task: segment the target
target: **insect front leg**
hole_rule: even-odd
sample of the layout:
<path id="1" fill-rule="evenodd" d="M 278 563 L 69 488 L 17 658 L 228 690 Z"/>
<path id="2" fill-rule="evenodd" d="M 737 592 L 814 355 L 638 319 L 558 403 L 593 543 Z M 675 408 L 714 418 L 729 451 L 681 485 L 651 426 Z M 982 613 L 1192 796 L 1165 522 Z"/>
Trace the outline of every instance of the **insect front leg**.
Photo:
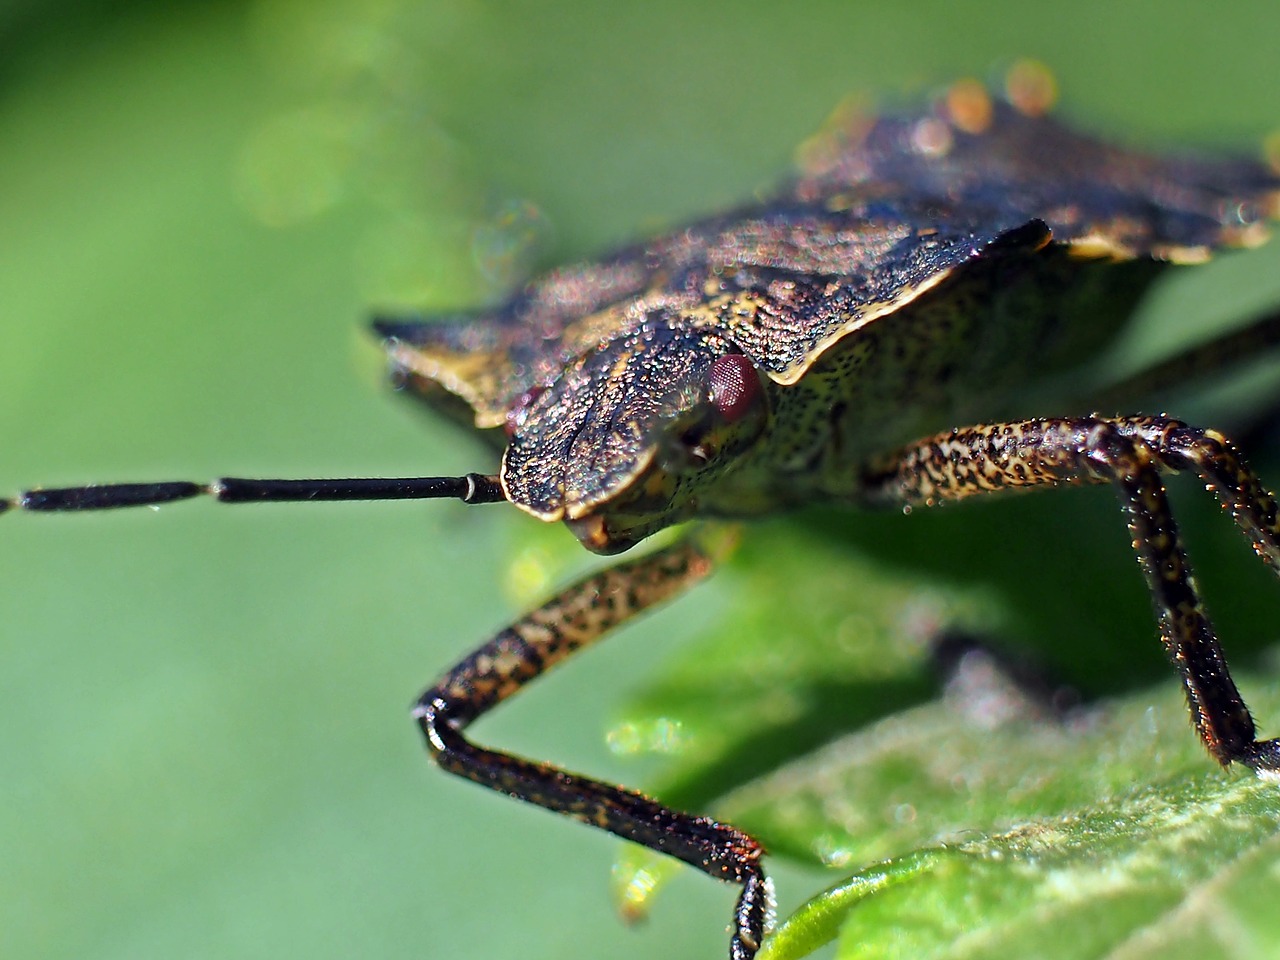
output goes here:
<path id="1" fill-rule="evenodd" d="M 413 711 L 436 762 L 445 770 L 505 794 L 563 814 L 680 859 L 710 875 L 743 886 L 735 911 L 730 956 L 736 960 L 750 960 L 759 948 L 770 903 L 768 885 L 760 863 L 762 849 L 755 840 L 726 824 L 672 810 L 641 794 L 540 763 L 477 746 L 464 737 L 461 731 L 471 722 L 566 657 L 637 614 L 705 577 L 713 567 L 708 556 L 686 541 L 633 562 L 620 564 L 583 580 L 509 626 L 454 667 L 419 699 Z"/>
<path id="2" fill-rule="evenodd" d="M 1253 543 L 1257 553 L 1280 574 L 1280 523 L 1276 501 L 1229 441 L 1216 432 L 1194 428 L 1173 419 L 1152 417 L 1090 418 L 1035 420 L 961 428 L 919 441 L 870 466 L 863 478 L 868 496 L 881 503 L 928 504 L 1001 490 L 1068 483 L 1113 483 L 1122 499 L 1140 566 L 1151 591 L 1166 651 L 1182 677 L 1193 723 L 1207 750 L 1224 765 L 1236 761 L 1261 769 L 1280 770 L 1280 741 L 1256 741 L 1254 721 L 1238 691 L 1196 587 L 1160 476 L 1161 471 L 1196 470 Z"/>

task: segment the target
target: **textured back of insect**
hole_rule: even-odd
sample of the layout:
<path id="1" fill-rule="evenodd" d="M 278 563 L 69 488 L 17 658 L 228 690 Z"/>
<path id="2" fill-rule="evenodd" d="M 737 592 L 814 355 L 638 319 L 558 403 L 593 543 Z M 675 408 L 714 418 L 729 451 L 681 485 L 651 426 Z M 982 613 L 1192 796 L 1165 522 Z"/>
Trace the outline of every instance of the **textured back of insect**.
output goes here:
<path id="1" fill-rule="evenodd" d="M 1259 244 L 1280 188 L 1274 174 L 1252 162 L 1160 157 L 1112 146 L 967 87 L 958 87 L 928 114 L 864 119 L 833 135 L 797 179 L 760 206 L 704 221 L 589 265 L 560 270 L 534 281 L 499 309 L 468 316 L 379 323 L 399 377 L 428 399 L 446 393 L 466 402 L 477 428 L 505 428 L 509 439 L 502 467 L 503 488 L 512 503 L 545 520 L 567 519 L 587 546 L 603 553 L 624 549 L 656 530 L 696 515 L 739 515 L 828 498 L 861 497 L 859 466 L 870 456 L 951 424 L 1009 417 L 1026 387 L 1088 359 L 1120 329 L 1144 291 L 1168 264 L 1202 262 L 1216 246 Z M 713 401 L 712 378 L 736 367 L 724 358 L 741 355 L 736 378 L 749 387 L 727 418 Z"/>
<path id="2" fill-rule="evenodd" d="M 471 504 L 508 501 L 543 521 L 564 521 L 591 551 L 619 553 L 671 524 L 704 516 L 746 516 L 821 499 L 909 509 L 1003 490 L 1105 483 L 1118 495 L 1166 649 L 1180 676 L 1195 731 L 1212 758 L 1280 776 L 1280 741 L 1259 739 L 1202 602 L 1163 487 L 1163 474 L 1191 470 L 1218 498 L 1265 562 L 1280 571 L 1280 505 L 1230 441 L 1215 431 L 1122 407 L 1102 411 L 1078 370 L 1121 329 L 1146 289 L 1171 264 L 1200 262 L 1220 247 L 1253 245 L 1265 238 L 1264 220 L 1280 210 L 1280 176 L 1258 163 L 1149 154 L 1106 145 L 1042 115 L 1034 99 L 1017 108 L 961 83 L 929 111 L 906 117 L 866 117 L 843 128 L 770 200 L 534 280 L 499 308 L 463 316 L 378 321 L 399 382 L 504 442 L 500 474 L 396 479 L 179 481 L 30 491 L 0 505 L 33 511 L 112 508 L 211 495 L 223 501 L 455 498 Z M 423 692 L 412 710 L 429 752 L 443 770 L 603 829 L 739 886 L 728 953 L 735 960 L 752 960 L 765 938 L 771 898 L 756 840 L 726 823 L 674 809 L 634 791 L 474 744 L 466 727 L 569 655 L 709 575 L 717 559 L 694 534 L 585 578 L 495 633 Z M 1271 313 L 1236 333 L 1176 356 L 1112 391 L 1121 399 L 1280 343 L 1280 313 Z"/>

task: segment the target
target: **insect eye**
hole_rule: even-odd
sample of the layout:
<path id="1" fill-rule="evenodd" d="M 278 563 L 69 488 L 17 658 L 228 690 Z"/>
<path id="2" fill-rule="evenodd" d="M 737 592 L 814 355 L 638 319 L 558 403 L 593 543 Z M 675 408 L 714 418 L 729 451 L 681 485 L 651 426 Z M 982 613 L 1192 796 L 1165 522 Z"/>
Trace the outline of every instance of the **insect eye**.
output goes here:
<path id="1" fill-rule="evenodd" d="M 722 355 L 713 361 L 708 374 L 710 402 L 726 423 L 733 423 L 742 419 L 755 408 L 761 398 L 762 390 L 758 373 L 748 358 L 741 353 Z"/>

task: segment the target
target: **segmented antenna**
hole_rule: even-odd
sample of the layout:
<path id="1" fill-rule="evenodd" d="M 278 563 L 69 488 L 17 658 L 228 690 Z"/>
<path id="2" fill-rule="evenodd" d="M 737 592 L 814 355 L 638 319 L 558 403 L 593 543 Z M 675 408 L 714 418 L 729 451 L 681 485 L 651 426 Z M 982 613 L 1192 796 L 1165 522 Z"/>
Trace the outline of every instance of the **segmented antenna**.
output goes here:
<path id="1" fill-rule="evenodd" d="M 249 479 L 224 477 L 207 484 L 184 481 L 153 483 L 125 483 L 28 490 L 13 498 L 0 500 L 0 513 L 12 509 L 39 512 L 87 511 L 162 504 L 207 495 L 223 503 L 398 500 L 403 499 L 457 499 L 470 505 L 506 501 L 498 477 L 473 473 L 458 477 L 401 478 L 285 479 Z"/>

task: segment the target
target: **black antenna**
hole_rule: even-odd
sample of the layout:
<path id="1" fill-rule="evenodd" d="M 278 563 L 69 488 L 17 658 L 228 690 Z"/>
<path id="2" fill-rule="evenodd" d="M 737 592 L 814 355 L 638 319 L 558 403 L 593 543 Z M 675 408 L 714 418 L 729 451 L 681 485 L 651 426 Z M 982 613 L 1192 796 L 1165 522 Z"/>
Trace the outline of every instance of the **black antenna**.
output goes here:
<path id="1" fill-rule="evenodd" d="M 154 483 L 125 483 L 28 490 L 13 498 L 0 500 L 0 513 L 13 509 L 40 512 L 86 511 L 161 504 L 207 495 L 226 503 L 306 501 L 347 501 L 445 498 L 457 499 L 470 505 L 506 501 L 498 477 L 472 473 L 459 477 L 304 479 L 265 479 L 221 478 L 207 485 L 185 481 Z"/>

